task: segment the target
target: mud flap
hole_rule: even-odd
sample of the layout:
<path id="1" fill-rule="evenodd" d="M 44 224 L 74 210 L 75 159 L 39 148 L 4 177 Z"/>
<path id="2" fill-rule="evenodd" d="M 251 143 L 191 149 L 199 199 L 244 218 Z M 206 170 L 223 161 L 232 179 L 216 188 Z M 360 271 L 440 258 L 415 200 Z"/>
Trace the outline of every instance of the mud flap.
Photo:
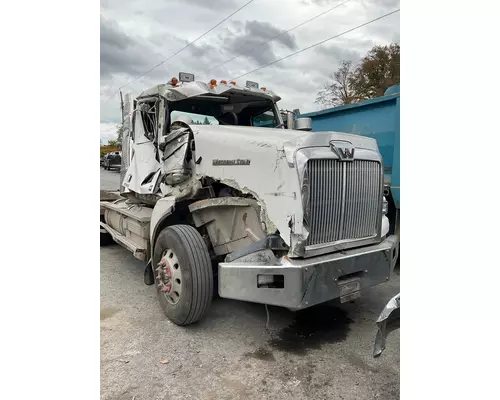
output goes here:
<path id="1" fill-rule="evenodd" d="M 147 285 L 153 285 L 155 281 L 154 278 L 154 274 L 153 272 L 151 258 L 148 262 L 144 271 L 144 283 Z"/>
<path id="2" fill-rule="evenodd" d="M 391 299 L 384 308 L 376 322 L 378 329 L 375 341 L 374 348 L 374 352 L 373 356 L 376 357 L 380 356 L 386 346 L 386 339 L 389 333 L 395 330 L 399 329 L 400 321 L 400 295 L 399 293 Z"/>

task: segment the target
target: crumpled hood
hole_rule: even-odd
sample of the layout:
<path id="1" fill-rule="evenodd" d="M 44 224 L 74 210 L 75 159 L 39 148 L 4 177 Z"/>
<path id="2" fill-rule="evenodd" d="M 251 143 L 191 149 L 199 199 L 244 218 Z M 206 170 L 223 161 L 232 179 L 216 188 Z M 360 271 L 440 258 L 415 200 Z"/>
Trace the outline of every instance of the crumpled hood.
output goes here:
<path id="1" fill-rule="evenodd" d="M 218 143 L 227 141 L 236 142 L 250 146 L 267 147 L 273 147 L 278 150 L 291 149 L 296 150 L 307 147 L 328 146 L 331 140 L 335 140 L 348 141 L 355 147 L 374 151 L 378 151 L 377 143 L 374 139 L 357 135 L 330 131 L 312 132 L 284 129 L 279 129 L 221 125 L 191 125 L 196 137 L 200 135 L 196 140 Z"/>
<path id="2" fill-rule="evenodd" d="M 328 148 L 331 140 L 349 141 L 356 148 L 378 151 L 376 140 L 360 136 L 333 132 L 311 132 L 281 129 L 212 125 L 191 125 L 194 134 L 195 144 L 196 177 L 209 176 L 246 193 L 251 193 L 258 201 L 262 207 L 261 220 L 265 222 L 268 233 L 273 233 L 277 228 L 286 243 L 290 245 L 292 235 L 297 235 L 305 240 L 308 232 L 302 226 L 303 214 L 300 183 L 295 160 L 295 155 L 299 149 L 310 147 L 321 147 Z"/>

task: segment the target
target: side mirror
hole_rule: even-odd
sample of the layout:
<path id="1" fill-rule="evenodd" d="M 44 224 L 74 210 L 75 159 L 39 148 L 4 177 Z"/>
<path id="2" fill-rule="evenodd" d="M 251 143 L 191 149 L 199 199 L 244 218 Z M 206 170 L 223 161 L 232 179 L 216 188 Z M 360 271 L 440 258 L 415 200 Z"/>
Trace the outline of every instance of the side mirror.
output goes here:
<path id="1" fill-rule="evenodd" d="M 311 118 L 299 118 L 294 121 L 294 129 L 304 131 L 311 131 L 312 129 L 312 122 Z"/>

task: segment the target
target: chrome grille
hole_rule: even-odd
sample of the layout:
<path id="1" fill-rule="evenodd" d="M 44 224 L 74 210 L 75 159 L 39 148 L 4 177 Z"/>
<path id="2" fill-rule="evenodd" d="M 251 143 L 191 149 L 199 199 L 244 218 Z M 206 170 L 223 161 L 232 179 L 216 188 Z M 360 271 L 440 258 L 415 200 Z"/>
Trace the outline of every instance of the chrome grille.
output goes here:
<path id="1" fill-rule="evenodd" d="M 340 241 L 361 239 L 376 236 L 379 225 L 379 212 L 381 208 L 381 164 L 375 161 L 357 160 L 350 162 L 342 162 L 335 159 L 311 159 L 307 163 L 304 173 L 302 192 L 304 207 L 304 222 L 310 231 L 306 245 L 315 245 Z"/>

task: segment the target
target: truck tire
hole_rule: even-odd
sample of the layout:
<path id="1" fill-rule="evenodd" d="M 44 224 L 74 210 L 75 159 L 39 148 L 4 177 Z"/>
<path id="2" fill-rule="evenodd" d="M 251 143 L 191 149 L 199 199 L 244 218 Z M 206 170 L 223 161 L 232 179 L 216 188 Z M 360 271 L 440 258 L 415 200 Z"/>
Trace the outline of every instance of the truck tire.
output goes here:
<path id="1" fill-rule="evenodd" d="M 153 267 L 155 275 L 155 282 L 160 303 L 165 315 L 174 323 L 181 326 L 196 322 L 206 314 L 211 304 L 213 293 L 213 275 L 210 257 L 207 247 L 202 237 L 194 227 L 187 225 L 173 225 L 162 230 L 158 236 L 154 245 L 153 258 Z"/>

